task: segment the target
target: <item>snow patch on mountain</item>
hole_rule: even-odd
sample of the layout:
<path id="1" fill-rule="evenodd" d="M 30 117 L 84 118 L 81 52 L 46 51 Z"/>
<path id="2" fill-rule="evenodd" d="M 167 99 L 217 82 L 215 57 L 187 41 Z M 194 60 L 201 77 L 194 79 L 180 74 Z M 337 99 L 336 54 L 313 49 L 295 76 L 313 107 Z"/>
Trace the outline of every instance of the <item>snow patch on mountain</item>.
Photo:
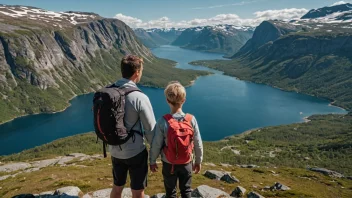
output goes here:
<path id="1" fill-rule="evenodd" d="M 76 12 L 55 12 L 41 9 L 37 8 L 21 6 L 14 6 L 0 5 L 0 15 L 2 14 L 9 17 L 18 18 L 23 18 L 32 20 L 36 20 L 43 21 L 49 23 L 54 26 L 60 25 L 54 22 L 66 22 L 71 24 L 74 25 L 87 22 L 87 20 L 92 20 L 98 17 L 98 15 L 94 14 L 88 14 Z"/>

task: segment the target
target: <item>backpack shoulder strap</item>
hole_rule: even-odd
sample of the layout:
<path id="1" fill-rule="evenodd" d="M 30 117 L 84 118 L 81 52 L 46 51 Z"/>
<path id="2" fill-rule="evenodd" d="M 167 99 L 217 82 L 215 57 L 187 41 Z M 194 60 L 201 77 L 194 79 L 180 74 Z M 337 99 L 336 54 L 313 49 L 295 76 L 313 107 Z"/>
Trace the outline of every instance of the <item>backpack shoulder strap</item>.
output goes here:
<path id="1" fill-rule="evenodd" d="M 175 122 L 175 120 L 171 114 L 167 114 L 162 117 L 170 124 L 174 122 Z"/>
<path id="2" fill-rule="evenodd" d="M 142 93 L 142 92 L 139 88 L 135 87 L 130 87 L 128 88 L 122 88 L 125 94 L 125 96 L 126 96 L 131 93 L 137 91 Z"/>
<path id="3" fill-rule="evenodd" d="M 184 120 L 190 123 L 192 122 L 193 117 L 194 116 L 190 114 L 186 114 L 184 118 Z"/>

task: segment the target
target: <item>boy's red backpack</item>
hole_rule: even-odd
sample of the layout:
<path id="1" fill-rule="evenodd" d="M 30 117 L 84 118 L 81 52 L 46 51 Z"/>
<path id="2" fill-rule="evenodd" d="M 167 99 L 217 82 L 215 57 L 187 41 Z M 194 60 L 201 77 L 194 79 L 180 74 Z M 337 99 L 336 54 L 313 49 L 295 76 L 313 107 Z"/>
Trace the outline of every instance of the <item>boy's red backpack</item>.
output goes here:
<path id="1" fill-rule="evenodd" d="M 163 150 L 167 160 L 172 164 L 186 164 L 192 161 L 192 155 L 194 144 L 193 145 L 194 130 L 192 126 L 192 122 L 193 116 L 189 114 L 186 114 L 183 120 L 179 121 L 173 118 L 172 114 L 168 114 L 163 117 L 169 124 L 167 136 L 167 146 L 165 146 Z"/>

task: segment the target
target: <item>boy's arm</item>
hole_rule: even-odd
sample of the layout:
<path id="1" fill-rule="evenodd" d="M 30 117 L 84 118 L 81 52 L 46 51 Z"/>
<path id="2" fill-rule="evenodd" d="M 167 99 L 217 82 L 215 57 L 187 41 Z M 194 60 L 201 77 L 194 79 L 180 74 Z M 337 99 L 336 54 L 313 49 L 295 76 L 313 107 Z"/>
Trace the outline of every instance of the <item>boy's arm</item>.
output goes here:
<path id="1" fill-rule="evenodd" d="M 156 164 L 156 160 L 158 157 L 162 148 L 164 141 L 164 128 L 162 125 L 163 122 L 162 121 L 163 118 L 159 119 L 155 127 L 154 131 L 155 131 L 152 143 L 151 142 L 150 155 L 149 161 L 150 159 L 150 165 L 152 165 Z"/>
<path id="2" fill-rule="evenodd" d="M 197 122 L 195 117 L 193 117 L 193 121 L 192 121 L 194 128 L 194 142 L 195 160 L 195 164 L 201 164 L 201 163 L 203 159 L 203 145 L 199 129 Z"/>
<path id="3" fill-rule="evenodd" d="M 140 100 L 140 107 L 139 116 L 143 126 L 145 136 L 149 145 L 151 144 L 154 134 L 154 128 L 156 123 L 154 114 L 152 106 L 149 99 L 146 95 L 143 94 L 144 96 L 142 100 Z"/>

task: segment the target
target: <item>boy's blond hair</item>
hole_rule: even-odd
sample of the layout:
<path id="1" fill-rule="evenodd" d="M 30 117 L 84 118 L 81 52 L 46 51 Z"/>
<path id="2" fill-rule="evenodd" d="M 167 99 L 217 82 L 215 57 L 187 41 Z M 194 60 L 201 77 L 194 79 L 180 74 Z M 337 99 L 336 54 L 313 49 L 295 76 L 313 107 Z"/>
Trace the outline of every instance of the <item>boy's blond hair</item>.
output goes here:
<path id="1" fill-rule="evenodd" d="M 169 83 L 166 88 L 165 87 L 164 93 L 168 102 L 172 104 L 173 105 L 181 105 L 184 101 L 186 97 L 186 91 L 184 87 L 177 81 L 171 81 L 173 82 L 169 82 Z"/>

